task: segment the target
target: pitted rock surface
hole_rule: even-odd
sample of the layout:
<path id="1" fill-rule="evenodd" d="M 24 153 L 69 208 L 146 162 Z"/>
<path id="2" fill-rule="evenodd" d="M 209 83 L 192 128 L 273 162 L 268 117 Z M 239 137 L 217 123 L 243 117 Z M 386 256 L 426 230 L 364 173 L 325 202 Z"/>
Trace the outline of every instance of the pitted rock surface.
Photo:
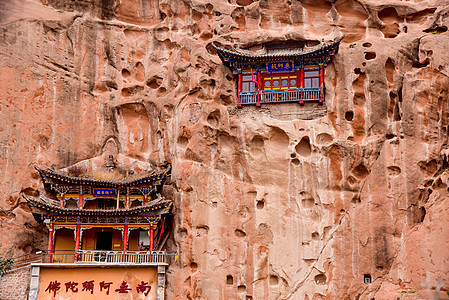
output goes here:
<path id="1" fill-rule="evenodd" d="M 0 0 L 0 199 L 1 253 L 11 257 L 46 247 L 46 231 L 36 223 L 20 193 L 35 195 L 43 191 L 34 164 L 64 168 L 83 161 L 94 163 L 109 154 L 118 154 L 132 166 L 160 165 L 168 161 L 173 167 L 171 183 L 165 190 L 176 201 L 174 227 L 167 250 L 180 253 L 179 260 L 168 268 L 166 299 L 433 299 L 444 298 L 449 287 L 448 147 L 449 1 L 351 0 L 229 0 L 225 1 L 181 0 L 75 0 Z M 236 79 L 209 47 L 212 41 L 246 48 L 264 43 L 290 40 L 329 41 L 346 36 L 325 75 L 325 106 L 284 104 L 236 109 Z M 364 284 L 364 275 L 371 275 L 372 284 Z"/>

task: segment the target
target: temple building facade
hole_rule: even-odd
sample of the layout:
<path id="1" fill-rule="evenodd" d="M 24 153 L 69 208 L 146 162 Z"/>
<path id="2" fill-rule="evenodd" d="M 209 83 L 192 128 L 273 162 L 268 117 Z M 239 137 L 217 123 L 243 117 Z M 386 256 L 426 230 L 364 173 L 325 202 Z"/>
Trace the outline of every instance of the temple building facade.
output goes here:
<path id="1" fill-rule="evenodd" d="M 235 48 L 228 45 L 212 44 L 223 63 L 232 70 L 233 74 L 238 76 L 237 89 L 238 107 L 245 105 L 256 105 L 289 102 L 296 102 L 303 106 L 305 102 L 316 102 L 323 104 L 325 100 L 324 70 L 338 50 L 342 37 L 332 42 L 310 45 L 306 42 L 300 43 L 299 42 L 266 44 L 255 50 Z"/>
<path id="2" fill-rule="evenodd" d="M 48 230 L 48 250 L 42 252 L 41 262 L 32 265 L 32 272 L 29 299 L 105 299 L 109 298 L 114 299 L 124 294 L 134 295 L 132 299 L 164 299 L 165 279 L 165 270 L 168 262 L 164 246 L 169 235 L 172 219 L 171 210 L 173 202 L 161 196 L 162 188 L 166 180 L 170 175 L 170 166 L 149 172 L 136 175 L 124 175 L 114 169 L 114 161 L 111 155 L 103 171 L 90 174 L 79 168 L 74 168 L 68 171 L 59 171 L 52 168 L 45 169 L 35 166 L 44 184 L 44 193 L 37 197 L 24 195 L 36 220 L 43 223 Z"/>

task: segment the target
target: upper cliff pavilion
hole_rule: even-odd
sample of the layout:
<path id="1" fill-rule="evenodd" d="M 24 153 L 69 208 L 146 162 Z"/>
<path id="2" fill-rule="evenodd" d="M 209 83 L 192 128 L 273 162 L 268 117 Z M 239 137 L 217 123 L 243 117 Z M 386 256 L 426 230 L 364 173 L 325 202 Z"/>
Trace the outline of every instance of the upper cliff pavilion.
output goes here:
<path id="1" fill-rule="evenodd" d="M 324 71 L 334 55 L 338 52 L 339 45 L 343 37 L 329 43 L 321 43 L 309 46 L 307 42 L 267 43 L 257 50 L 235 48 L 228 45 L 225 46 L 215 42 L 212 44 L 223 63 L 231 69 L 238 77 L 238 106 L 254 104 L 258 106 L 264 104 L 286 102 L 297 102 L 302 106 L 305 102 L 316 101 L 323 105 L 325 92 L 324 88 Z"/>

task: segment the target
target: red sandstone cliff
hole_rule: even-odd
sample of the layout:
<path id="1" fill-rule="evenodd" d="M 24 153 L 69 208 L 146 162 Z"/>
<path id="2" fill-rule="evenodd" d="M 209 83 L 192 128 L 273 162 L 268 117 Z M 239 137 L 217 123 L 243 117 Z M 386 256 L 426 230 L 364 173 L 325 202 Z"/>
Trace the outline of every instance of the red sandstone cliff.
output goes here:
<path id="1" fill-rule="evenodd" d="M 167 299 L 423 299 L 444 298 L 449 287 L 448 147 L 449 1 L 351 0 L 259 0 L 183 0 L 76 0 L 0 0 L 0 202 L 1 252 L 15 255 L 46 246 L 46 233 L 33 219 L 20 193 L 34 194 L 43 189 L 33 164 L 63 168 L 80 161 L 111 153 L 159 165 L 167 161 L 173 164 L 172 185 L 167 187 L 167 193 L 173 193 L 177 205 L 171 250 L 180 252 L 180 260 L 168 270 Z M 287 104 L 236 109 L 236 79 L 207 46 L 210 42 L 248 46 L 270 41 L 295 40 L 328 41 L 345 34 L 339 53 L 326 70 L 326 102 L 324 106 Z M 363 274 L 371 274 L 373 284 L 363 284 Z"/>

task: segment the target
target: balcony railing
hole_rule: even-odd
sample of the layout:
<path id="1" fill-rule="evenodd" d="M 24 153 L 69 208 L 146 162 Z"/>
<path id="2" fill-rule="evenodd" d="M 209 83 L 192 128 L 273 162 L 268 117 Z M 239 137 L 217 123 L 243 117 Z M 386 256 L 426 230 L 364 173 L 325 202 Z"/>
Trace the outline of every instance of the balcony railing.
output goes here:
<path id="1" fill-rule="evenodd" d="M 52 263 L 75 264 L 79 263 L 106 264 L 152 264 L 167 263 L 167 255 L 165 251 L 119 251 L 97 250 L 79 250 L 78 252 L 70 251 L 58 251 L 54 253 L 44 252 L 41 253 L 41 263 Z"/>
<path id="2" fill-rule="evenodd" d="M 301 89 L 285 89 L 265 91 L 259 91 L 260 101 L 261 104 L 275 103 L 296 102 L 300 102 L 301 96 Z M 304 102 L 311 101 L 320 101 L 321 88 L 302 88 L 302 99 Z M 245 105 L 256 104 L 257 102 L 258 92 L 245 92 L 247 93 L 240 92 L 240 101 L 241 105 Z"/>
<path id="3" fill-rule="evenodd" d="M 243 105 L 256 104 L 257 100 L 257 92 L 241 92 L 240 95 L 240 103 Z"/>

